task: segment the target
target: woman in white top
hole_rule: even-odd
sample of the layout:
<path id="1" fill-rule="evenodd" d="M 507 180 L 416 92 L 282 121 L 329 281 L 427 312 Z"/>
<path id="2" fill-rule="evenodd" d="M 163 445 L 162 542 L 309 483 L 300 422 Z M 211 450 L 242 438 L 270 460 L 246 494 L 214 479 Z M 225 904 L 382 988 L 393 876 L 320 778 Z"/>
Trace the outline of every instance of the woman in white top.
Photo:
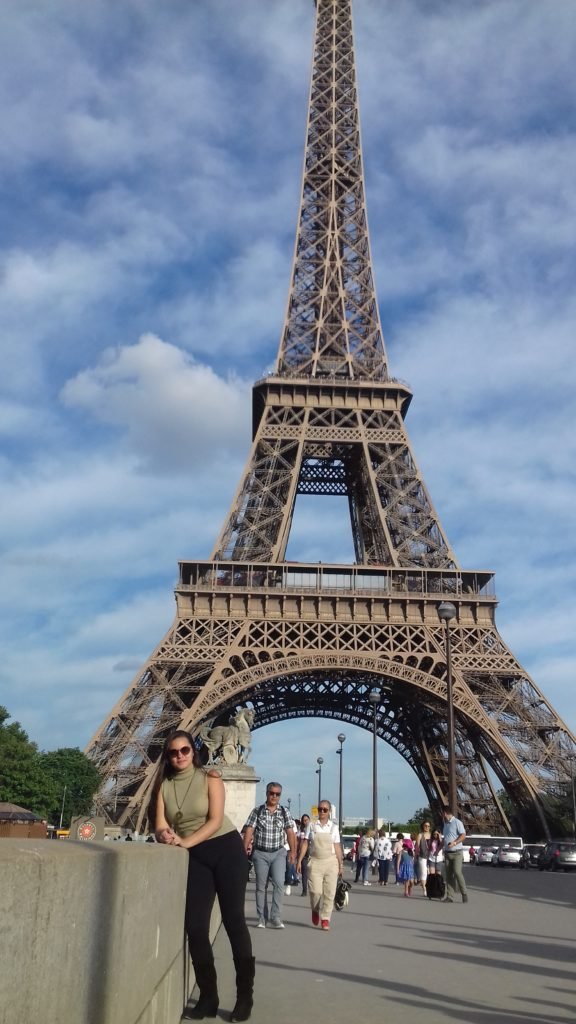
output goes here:
<path id="1" fill-rule="evenodd" d="M 390 840 L 386 835 L 384 830 L 381 830 L 378 835 L 375 851 L 378 862 L 379 882 L 379 886 L 386 886 L 388 883 L 390 864 L 392 860 L 392 845 Z"/>
<path id="2" fill-rule="evenodd" d="M 358 849 L 358 857 L 363 885 L 370 886 L 371 884 L 367 877 L 375 846 L 375 842 L 371 832 L 367 831 L 361 837 Z"/>
<path id="3" fill-rule="evenodd" d="M 307 836 L 302 841 L 298 855 L 297 871 L 301 870 L 303 858 L 308 854 L 308 886 L 312 915 L 313 926 L 321 925 L 322 930 L 329 930 L 338 877 L 342 872 L 342 850 L 338 827 L 330 818 L 331 805 L 325 800 L 319 802 L 319 820 L 310 824 L 307 830 Z"/>

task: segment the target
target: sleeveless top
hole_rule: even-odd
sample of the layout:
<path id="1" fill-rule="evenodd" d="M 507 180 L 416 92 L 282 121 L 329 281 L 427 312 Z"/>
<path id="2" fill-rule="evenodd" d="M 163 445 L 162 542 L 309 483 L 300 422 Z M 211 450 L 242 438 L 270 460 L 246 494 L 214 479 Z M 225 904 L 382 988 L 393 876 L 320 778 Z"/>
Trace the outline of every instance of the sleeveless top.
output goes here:
<path id="1" fill-rule="evenodd" d="M 161 791 L 164 802 L 166 820 L 181 838 L 191 835 L 207 822 L 208 811 L 208 785 L 207 772 L 192 765 L 170 779 L 165 779 L 162 784 Z M 221 826 L 209 839 L 215 838 L 237 830 L 225 814 Z"/>

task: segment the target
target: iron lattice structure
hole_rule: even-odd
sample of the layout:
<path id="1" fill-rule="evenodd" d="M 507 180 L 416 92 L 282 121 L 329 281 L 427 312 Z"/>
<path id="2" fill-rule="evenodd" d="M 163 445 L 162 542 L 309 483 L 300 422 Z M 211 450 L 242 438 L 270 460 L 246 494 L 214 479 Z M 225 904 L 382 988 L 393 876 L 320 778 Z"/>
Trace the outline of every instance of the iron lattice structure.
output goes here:
<path id="1" fill-rule="evenodd" d="M 575 738 L 503 642 L 496 628 L 493 574 L 460 569 L 431 502 L 405 430 L 404 419 L 412 396 L 407 386 L 389 376 L 373 278 L 365 201 L 350 0 L 318 0 L 302 194 L 287 311 L 274 374 L 255 384 L 253 394 L 253 442 L 246 469 L 209 562 L 181 562 L 175 622 L 90 743 L 88 752 L 104 775 L 99 808 L 118 822 L 140 826 L 160 750 L 167 732 L 178 725 L 196 731 L 205 721 L 224 721 L 241 705 L 255 708 L 255 728 L 299 716 L 324 716 L 372 728 L 372 709 L 366 696 L 374 686 L 382 692 L 377 731 L 413 767 L 433 808 L 447 799 L 446 656 L 438 604 L 449 599 L 458 609 L 452 639 L 458 808 L 468 827 L 478 832 L 511 827 L 495 788 L 496 778 L 513 805 L 516 829 L 536 811 L 546 829 L 546 796 L 557 793 L 568 779 L 568 765 L 576 747 Z M 348 498 L 356 561 L 354 565 L 290 564 L 284 560 L 297 494 L 342 495 Z"/>

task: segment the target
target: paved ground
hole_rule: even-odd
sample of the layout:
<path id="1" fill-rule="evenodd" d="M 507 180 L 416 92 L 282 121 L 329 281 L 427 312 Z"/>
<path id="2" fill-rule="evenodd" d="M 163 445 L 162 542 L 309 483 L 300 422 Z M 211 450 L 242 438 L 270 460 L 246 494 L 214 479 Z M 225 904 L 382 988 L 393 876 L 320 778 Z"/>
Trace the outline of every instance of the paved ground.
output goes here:
<path id="1" fill-rule="evenodd" d="M 576 1019 L 576 874 L 553 874 L 507 868 L 470 866 L 465 868 L 471 900 L 467 905 L 431 902 L 419 894 L 404 899 L 401 887 L 353 887 L 349 908 L 333 915 L 331 932 L 323 933 L 311 926 L 308 901 L 297 894 L 284 898 L 285 931 L 257 930 L 253 889 L 249 892 L 247 909 L 257 962 L 256 1000 L 251 1024 L 291 1024 L 302 1021 L 318 1024 L 367 1024 L 370 1020 L 433 1024 L 559 1024 Z M 228 939 L 221 928 L 215 947 L 221 988 L 222 1018 L 234 1003 L 234 981 Z"/>

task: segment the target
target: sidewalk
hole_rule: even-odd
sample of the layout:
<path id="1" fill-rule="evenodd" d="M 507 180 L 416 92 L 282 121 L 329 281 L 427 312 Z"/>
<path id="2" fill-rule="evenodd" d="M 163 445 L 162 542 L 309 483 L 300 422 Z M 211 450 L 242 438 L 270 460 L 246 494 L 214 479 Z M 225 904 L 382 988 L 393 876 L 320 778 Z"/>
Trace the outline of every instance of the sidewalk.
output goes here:
<path id="1" fill-rule="evenodd" d="M 308 900 L 300 896 L 297 888 L 284 901 L 285 930 L 257 930 L 253 886 L 248 893 L 247 910 L 257 964 L 257 977 L 252 1024 L 290 1024 L 301 1019 L 319 1024 L 355 1024 L 373 1019 L 379 1022 L 416 1021 L 431 1024 L 556 1024 L 575 1020 L 576 990 L 576 877 L 470 866 L 466 871 L 470 903 L 441 904 L 416 893 L 410 899 L 404 898 L 401 886 L 352 886 L 349 908 L 332 916 L 332 929 L 325 933 L 311 926 Z M 222 928 L 214 945 L 220 981 L 222 1016 L 234 1005 L 233 967 L 227 938 Z"/>

